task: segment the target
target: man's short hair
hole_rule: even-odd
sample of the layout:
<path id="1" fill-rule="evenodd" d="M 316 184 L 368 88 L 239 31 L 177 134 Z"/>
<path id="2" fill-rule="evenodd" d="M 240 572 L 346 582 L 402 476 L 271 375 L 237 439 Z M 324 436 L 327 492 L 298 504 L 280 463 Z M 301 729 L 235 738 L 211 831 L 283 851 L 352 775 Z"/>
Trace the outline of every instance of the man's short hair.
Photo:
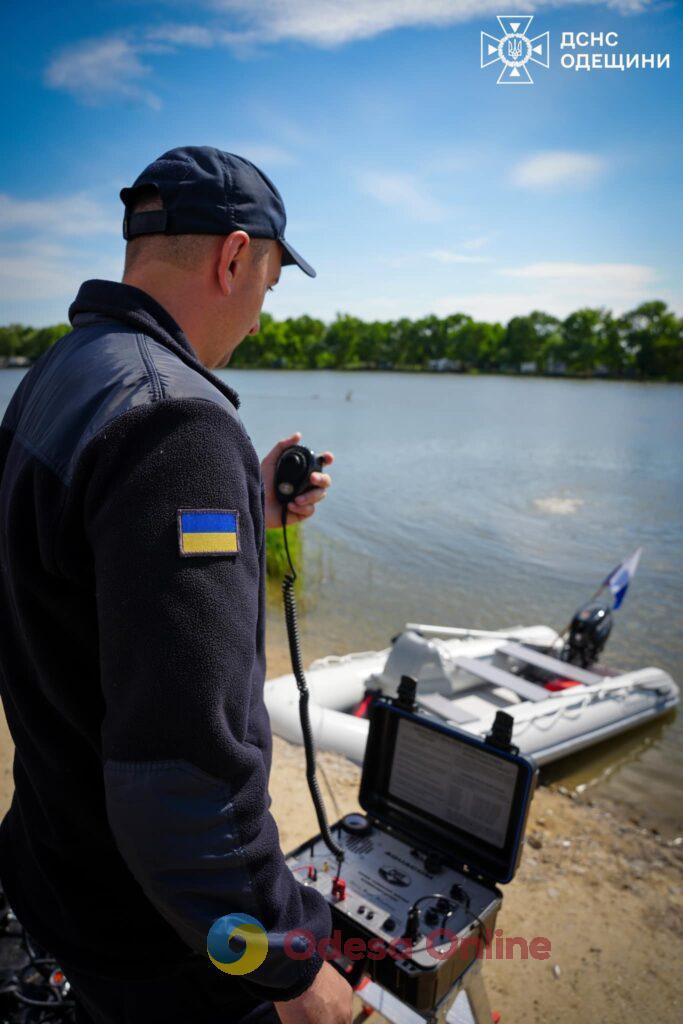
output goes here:
<path id="1" fill-rule="evenodd" d="M 208 256 L 220 236 L 207 234 L 182 234 L 176 235 L 153 234 L 135 237 L 126 243 L 124 276 L 135 267 L 147 261 L 161 261 L 172 265 L 182 270 L 193 270 Z M 130 209 L 130 213 L 138 213 L 163 209 L 163 203 L 156 190 L 151 187 L 147 189 L 141 189 Z M 262 259 L 268 251 L 270 239 L 252 238 L 250 246 L 255 261 Z"/>

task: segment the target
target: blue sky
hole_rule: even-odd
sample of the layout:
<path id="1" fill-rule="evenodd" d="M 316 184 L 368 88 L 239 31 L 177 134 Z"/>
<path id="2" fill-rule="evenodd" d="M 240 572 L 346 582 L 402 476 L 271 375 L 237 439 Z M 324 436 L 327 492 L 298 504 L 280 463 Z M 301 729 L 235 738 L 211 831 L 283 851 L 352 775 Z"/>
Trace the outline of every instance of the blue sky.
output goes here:
<path id="1" fill-rule="evenodd" d="M 210 144 L 251 157 L 276 181 L 287 202 L 290 240 L 319 271 L 315 281 L 289 267 L 266 306 L 276 317 L 309 313 L 329 320 L 339 311 L 380 319 L 462 311 L 492 321 L 539 308 L 561 316 L 582 305 L 605 305 L 619 312 L 657 296 L 683 313 L 681 218 L 682 115 L 680 7 L 675 3 L 623 0 L 599 4 L 515 3 L 513 13 L 535 14 L 529 35 L 550 31 L 551 68 L 532 66 L 533 86 L 497 86 L 499 66 L 480 68 L 480 32 L 501 35 L 496 16 L 509 8 L 486 0 L 164 0 L 74 0 L 68 4 L 4 6 L 5 44 L 0 80 L 3 98 L 3 160 L 0 166 L 0 324 L 18 320 L 38 325 L 62 320 L 80 280 L 93 276 L 120 278 L 123 249 L 119 189 L 160 153 L 176 145 Z M 671 53 L 671 69 L 575 72 L 560 67 L 563 31 L 619 32 L 618 53 Z"/>

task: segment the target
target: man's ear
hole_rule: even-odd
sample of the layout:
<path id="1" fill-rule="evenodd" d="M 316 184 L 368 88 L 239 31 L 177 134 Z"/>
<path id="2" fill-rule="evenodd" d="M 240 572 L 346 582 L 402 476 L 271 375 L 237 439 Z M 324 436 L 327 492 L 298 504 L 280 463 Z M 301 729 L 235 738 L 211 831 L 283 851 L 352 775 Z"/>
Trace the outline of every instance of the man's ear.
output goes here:
<path id="1" fill-rule="evenodd" d="M 217 267 L 218 284 L 222 294 L 226 296 L 230 294 L 234 285 L 235 276 L 240 267 L 240 263 L 244 260 L 250 240 L 248 234 L 243 231 L 235 231 L 225 237 L 221 246 Z"/>

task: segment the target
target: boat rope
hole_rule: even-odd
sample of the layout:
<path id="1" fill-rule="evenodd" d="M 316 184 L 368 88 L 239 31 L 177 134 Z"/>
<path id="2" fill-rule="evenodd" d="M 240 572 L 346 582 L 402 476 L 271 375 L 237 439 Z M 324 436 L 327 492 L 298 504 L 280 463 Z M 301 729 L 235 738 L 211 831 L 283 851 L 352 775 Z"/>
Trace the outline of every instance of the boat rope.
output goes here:
<path id="1" fill-rule="evenodd" d="M 532 725 L 545 733 L 558 722 L 565 718 L 571 720 L 579 718 L 582 712 L 589 706 L 609 698 L 620 700 L 625 699 L 632 693 L 634 686 L 625 686 L 620 688 L 607 691 L 597 691 L 586 695 L 579 701 L 572 704 L 544 710 L 536 717 L 531 717 L 523 721 L 516 722 L 513 731 L 516 738 L 522 735 Z"/>
<path id="2" fill-rule="evenodd" d="M 310 670 L 323 668 L 348 663 L 352 661 L 381 656 L 389 651 L 388 648 L 382 651 L 376 651 L 372 650 L 357 652 L 353 652 L 343 655 L 339 655 L 331 654 L 315 660 L 309 666 Z"/>

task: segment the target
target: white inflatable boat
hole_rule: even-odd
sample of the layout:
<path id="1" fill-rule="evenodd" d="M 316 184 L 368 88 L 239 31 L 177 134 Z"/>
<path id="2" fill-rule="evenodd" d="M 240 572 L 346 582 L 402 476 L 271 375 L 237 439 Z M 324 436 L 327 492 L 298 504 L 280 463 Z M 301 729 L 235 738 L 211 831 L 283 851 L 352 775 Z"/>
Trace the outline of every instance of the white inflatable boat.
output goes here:
<path id="1" fill-rule="evenodd" d="M 560 658 L 562 640 L 554 630 L 545 626 L 519 627 L 493 632 L 408 623 L 389 649 L 330 657 L 313 662 L 307 674 L 310 697 L 310 718 L 317 749 L 339 752 L 358 763 L 362 762 L 368 732 L 367 707 L 375 694 L 395 695 L 402 675 L 417 680 L 417 699 L 425 712 L 482 738 L 490 731 L 497 710 L 503 709 L 514 718 L 513 741 L 523 753 L 532 755 L 541 766 L 659 717 L 678 704 L 679 690 L 669 674 L 653 666 L 623 673 L 597 666 L 591 657 L 587 668 Z M 274 733 L 291 742 L 302 743 L 295 677 L 287 675 L 266 682 L 265 698 Z"/>

